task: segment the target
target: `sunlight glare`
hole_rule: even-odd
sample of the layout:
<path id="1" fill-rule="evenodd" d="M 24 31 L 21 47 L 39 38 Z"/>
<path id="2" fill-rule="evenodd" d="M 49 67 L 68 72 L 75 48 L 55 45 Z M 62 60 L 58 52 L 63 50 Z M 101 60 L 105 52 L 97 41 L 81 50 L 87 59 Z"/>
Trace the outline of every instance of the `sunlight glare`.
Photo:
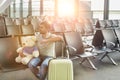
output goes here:
<path id="1" fill-rule="evenodd" d="M 74 16 L 74 0 L 59 0 L 58 5 L 58 15 L 61 16 Z"/>

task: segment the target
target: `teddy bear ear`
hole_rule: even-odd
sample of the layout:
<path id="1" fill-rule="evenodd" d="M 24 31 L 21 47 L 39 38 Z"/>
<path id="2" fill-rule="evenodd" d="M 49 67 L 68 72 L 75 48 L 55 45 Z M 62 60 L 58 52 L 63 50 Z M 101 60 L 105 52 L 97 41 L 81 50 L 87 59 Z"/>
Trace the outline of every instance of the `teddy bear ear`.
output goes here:
<path id="1" fill-rule="evenodd" d="M 37 40 L 35 36 L 33 36 L 30 38 L 34 41 L 36 41 Z"/>

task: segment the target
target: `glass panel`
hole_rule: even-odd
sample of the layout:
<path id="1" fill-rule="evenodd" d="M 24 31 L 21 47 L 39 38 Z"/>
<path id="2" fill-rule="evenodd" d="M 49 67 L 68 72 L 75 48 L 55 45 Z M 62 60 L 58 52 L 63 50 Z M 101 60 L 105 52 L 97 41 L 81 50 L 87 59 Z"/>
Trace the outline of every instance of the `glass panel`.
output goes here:
<path id="1" fill-rule="evenodd" d="M 15 0 L 16 5 L 17 4 L 20 4 L 20 0 Z"/>
<path id="2" fill-rule="evenodd" d="M 25 0 L 23 3 L 23 17 L 27 17 L 28 15 L 28 1 L 30 0 Z"/>
<path id="3" fill-rule="evenodd" d="M 110 3 L 109 8 L 111 10 L 120 10 L 120 4 L 118 0 L 109 0 Z"/>
<path id="4" fill-rule="evenodd" d="M 78 5 L 79 9 L 78 7 L 79 11 L 79 17 L 84 18 L 92 18 L 92 14 L 93 14 L 91 10 L 91 1 L 79 1 L 79 7 Z"/>
<path id="5" fill-rule="evenodd" d="M 10 11 L 10 15 L 13 19 L 14 15 L 13 8 L 13 4 L 11 4 L 10 7 L 11 8 Z"/>
<path id="6" fill-rule="evenodd" d="M 120 19 L 120 4 L 118 0 L 110 0 L 109 3 L 110 1 L 109 8 L 110 10 L 109 15 L 109 19 Z"/>
<path id="7" fill-rule="evenodd" d="M 91 0 L 91 10 L 102 10 L 103 12 L 104 8 L 104 0 Z"/>
<path id="8" fill-rule="evenodd" d="M 75 13 L 74 9 L 75 11 L 74 6 L 74 0 L 58 0 L 58 15 L 61 16 L 74 16 L 74 11 Z"/>
<path id="9" fill-rule="evenodd" d="M 93 12 L 93 18 L 103 19 L 104 6 L 104 0 L 91 0 L 91 9 Z"/>
<path id="10" fill-rule="evenodd" d="M 104 2 L 104 1 L 105 0 L 78 0 L 81 1 L 89 1 L 89 2 L 91 1 L 90 5 L 91 4 L 89 8 L 90 8 L 91 11 L 92 9 L 93 14 L 93 18 L 103 19 Z M 73 8 L 74 4 L 74 0 L 62 0 L 58 0 L 58 11 L 58 15 L 64 14 L 68 14 L 67 13 L 70 8 L 72 10 L 73 11 L 68 13 L 73 14 L 74 14 L 74 6 Z M 55 12 L 54 8 L 55 4 L 55 0 L 43 0 L 43 7 L 44 5 L 43 14 L 45 15 L 49 15 L 53 16 L 54 14 L 54 10 Z M 117 18 L 115 17 L 114 16 L 115 16 L 119 17 L 119 13 L 118 10 L 120 10 L 119 3 L 115 0 L 110 0 L 110 10 L 113 12 L 110 12 L 110 20 L 112 17 L 113 16 L 113 18 Z M 32 16 L 40 16 L 40 0 L 32 0 Z M 23 0 L 23 15 L 24 13 L 23 17 L 26 17 L 28 14 L 28 4 L 29 0 Z M 16 14 L 15 12 L 16 16 L 16 17 L 20 17 L 20 9 L 19 11 L 20 7 L 19 9 L 20 4 L 20 0 L 16 0 Z M 11 4 L 11 17 L 12 17 L 14 16 L 13 11 L 13 1 Z M 64 8 L 59 8 L 60 4 L 59 4 L 61 2 L 63 1 L 63 3 L 61 3 L 61 5 L 64 5 L 68 6 L 68 8 L 66 8 L 63 6 L 62 7 Z M 72 6 L 67 5 L 66 3 L 70 3 Z M 60 11 L 61 10 L 62 10 L 65 9 L 65 11 Z M 88 12 L 88 14 L 90 13 L 92 12 Z M 81 14 L 83 13 L 78 12 Z M 116 5 L 118 6 L 113 6 Z M 65 13 L 63 12 L 67 12 Z"/>
<path id="11" fill-rule="evenodd" d="M 32 0 L 32 16 L 40 16 L 40 0 Z"/>
<path id="12" fill-rule="evenodd" d="M 44 15 L 53 16 L 54 14 L 54 0 L 44 0 L 43 3 L 44 8 L 43 6 L 44 10 L 43 8 L 43 13 Z"/>
<path id="13" fill-rule="evenodd" d="M 17 19 L 18 18 L 20 17 L 20 4 L 16 4 L 15 6 L 16 8 L 16 12 L 15 14 Z"/>

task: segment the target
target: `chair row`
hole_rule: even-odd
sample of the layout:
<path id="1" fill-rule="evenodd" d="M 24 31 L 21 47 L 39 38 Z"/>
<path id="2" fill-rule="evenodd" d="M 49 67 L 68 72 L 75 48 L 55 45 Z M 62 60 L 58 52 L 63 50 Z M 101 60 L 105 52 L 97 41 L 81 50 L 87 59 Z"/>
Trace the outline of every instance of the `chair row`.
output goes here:
<path id="1" fill-rule="evenodd" d="M 19 55 L 18 54 L 16 51 L 18 47 L 22 46 L 22 43 L 24 43 L 25 38 L 29 35 L 25 36 L 13 36 L 15 37 L 9 36 L 5 36 L 0 38 L 0 70 L 1 68 L 4 72 L 4 69 L 9 68 L 8 72 L 10 70 L 11 71 L 16 69 L 17 68 L 18 69 L 23 66 L 23 68 L 25 68 L 24 65 L 19 64 L 15 62 L 15 58 Z M 56 53 L 56 57 L 63 56 L 62 47 L 63 49 L 62 44 L 62 42 L 56 42 L 55 44 L 55 48 L 54 46 L 55 51 L 54 52 Z"/>
<path id="2" fill-rule="evenodd" d="M 97 50 L 97 53 L 103 53 L 104 51 L 104 55 L 99 59 L 101 60 L 106 57 L 108 57 L 108 58 L 114 65 L 118 65 L 112 57 L 113 56 L 109 56 L 109 53 L 113 53 L 116 54 L 113 52 L 117 52 L 115 51 L 120 52 L 120 28 L 101 28 L 97 29 L 97 30 L 95 34 L 96 35 L 98 36 L 94 36 L 92 45 L 94 45 L 94 49 L 93 52 L 96 52 Z"/>
<path id="3" fill-rule="evenodd" d="M 96 70 L 97 68 L 92 62 L 91 57 L 94 57 L 98 55 L 99 54 L 105 54 L 101 57 L 101 61 L 104 57 L 108 57 L 113 63 L 113 64 L 117 65 L 117 64 L 108 54 L 108 53 L 113 52 L 116 50 L 117 51 L 119 51 L 119 46 L 117 49 L 115 43 L 112 42 L 112 40 L 117 39 L 115 35 L 116 34 L 112 35 L 110 33 L 111 32 L 113 33 L 112 29 L 105 29 L 101 30 L 97 30 L 93 38 L 92 43 L 91 41 L 92 47 L 90 44 L 90 47 L 86 48 L 83 43 L 81 34 L 78 32 L 69 32 L 63 33 L 63 36 L 65 43 L 65 51 L 61 51 L 64 50 L 64 48 L 60 46 L 64 46 L 60 43 L 57 43 L 55 48 L 56 56 L 63 56 L 71 59 L 72 60 L 78 58 L 80 58 L 81 62 L 79 63 L 83 64 L 83 62 L 88 61 L 88 62 L 92 68 Z M 14 60 L 17 55 L 16 52 L 16 50 L 24 40 L 24 38 L 27 36 L 22 36 L 19 38 L 18 36 L 12 37 L 8 36 L 7 38 L 7 36 L 3 38 L 0 38 L 0 44 L 2 45 L 0 45 L 2 49 L 0 51 L 2 57 L 3 57 L 5 58 L 0 58 L 2 60 L 0 60 L 1 62 L 0 63 L 5 66 L 9 63 L 10 65 L 15 64 Z M 14 46 L 16 47 L 11 47 L 11 45 Z M 111 39 L 110 41 L 106 39 Z M 109 38 L 108 36 L 109 34 L 110 36 Z M 110 37 L 112 36 L 115 38 Z M 106 38 L 107 35 L 108 38 Z M 7 44 L 9 43 L 10 45 Z M 90 50 L 87 49 L 89 48 Z M 119 30 L 120 32 L 120 29 Z"/>
<path id="4" fill-rule="evenodd" d="M 112 57 L 112 56 L 109 55 L 109 53 L 113 53 L 117 51 L 118 52 L 120 52 L 120 28 L 111 28 L 103 29 L 104 28 L 96 30 L 92 40 L 91 43 L 91 45 L 89 45 L 88 50 L 84 45 L 82 39 L 82 37 L 79 32 L 70 32 L 64 33 L 64 38 L 67 46 L 66 46 L 68 54 L 69 54 L 69 56 L 80 58 L 82 58 L 81 64 L 82 63 L 86 60 L 88 61 L 93 69 L 97 69 L 90 59 L 91 59 L 91 57 L 99 56 L 101 53 L 102 55 L 100 58 L 100 60 L 102 60 L 106 57 L 108 57 L 108 58 L 114 65 L 118 65 Z M 70 58 L 73 59 L 75 58 Z"/>
<path id="5" fill-rule="evenodd" d="M 47 21 L 51 23 L 51 30 L 53 30 L 55 32 L 62 32 L 75 31 L 82 32 L 80 33 L 84 35 L 87 34 L 93 34 L 94 30 L 93 31 L 94 27 L 94 23 L 95 24 L 97 20 L 91 19 L 83 19 L 81 18 L 77 20 L 76 18 L 76 20 L 66 19 L 59 19 L 59 18 L 51 22 L 49 21 L 51 21 L 51 19 Z M 23 25 L 27 25 L 31 23 L 31 24 L 36 32 L 38 26 L 41 21 L 41 18 L 33 18 L 29 19 L 27 18 L 23 20 L 19 19 L 16 19 L 14 24 L 14 20 L 10 18 L 5 18 L 5 22 L 7 26 L 13 25 L 17 25 L 22 26 Z M 23 21 L 24 23 L 25 24 L 22 23 Z"/>
<path id="6" fill-rule="evenodd" d="M 23 35 L 34 34 L 34 30 L 32 25 L 24 25 L 20 26 L 16 25 L 7 25 L 6 27 L 7 31 L 7 35 Z"/>
<path id="7" fill-rule="evenodd" d="M 22 26 L 18 25 L 13 25 L 15 24 L 10 25 L 6 25 L 6 21 L 4 17 L 0 16 L 0 37 L 4 36 L 2 37 L 6 36 L 13 35 L 21 35 L 34 34 L 34 29 L 32 25 L 31 24 L 25 25 L 20 25 Z"/>
<path id="8" fill-rule="evenodd" d="M 85 22 L 78 22 L 80 21 L 74 22 L 65 22 L 53 23 L 53 27 L 52 25 L 53 29 L 54 32 L 60 32 L 58 33 L 62 32 L 60 33 L 65 32 L 79 32 L 83 35 L 89 35 L 94 33 L 94 28 L 95 28 L 94 24 L 89 20 L 91 19 L 86 19 Z"/>
<path id="9" fill-rule="evenodd" d="M 101 28 L 99 27 L 104 28 L 117 27 L 120 27 L 120 20 L 99 20 L 96 25 L 97 28 Z"/>

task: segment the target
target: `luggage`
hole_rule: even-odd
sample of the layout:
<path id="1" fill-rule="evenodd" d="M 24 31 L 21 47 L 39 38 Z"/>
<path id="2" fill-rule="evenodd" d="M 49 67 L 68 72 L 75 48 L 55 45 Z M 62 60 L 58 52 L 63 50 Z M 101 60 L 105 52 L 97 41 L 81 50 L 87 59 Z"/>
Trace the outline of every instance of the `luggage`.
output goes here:
<path id="1" fill-rule="evenodd" d="M 48 73 L 48 80 L 73 80 L 73 65 L 71 60 L 69 59 L 52 59 L 54 60 L 50 60 L 49 64 Z"/>

